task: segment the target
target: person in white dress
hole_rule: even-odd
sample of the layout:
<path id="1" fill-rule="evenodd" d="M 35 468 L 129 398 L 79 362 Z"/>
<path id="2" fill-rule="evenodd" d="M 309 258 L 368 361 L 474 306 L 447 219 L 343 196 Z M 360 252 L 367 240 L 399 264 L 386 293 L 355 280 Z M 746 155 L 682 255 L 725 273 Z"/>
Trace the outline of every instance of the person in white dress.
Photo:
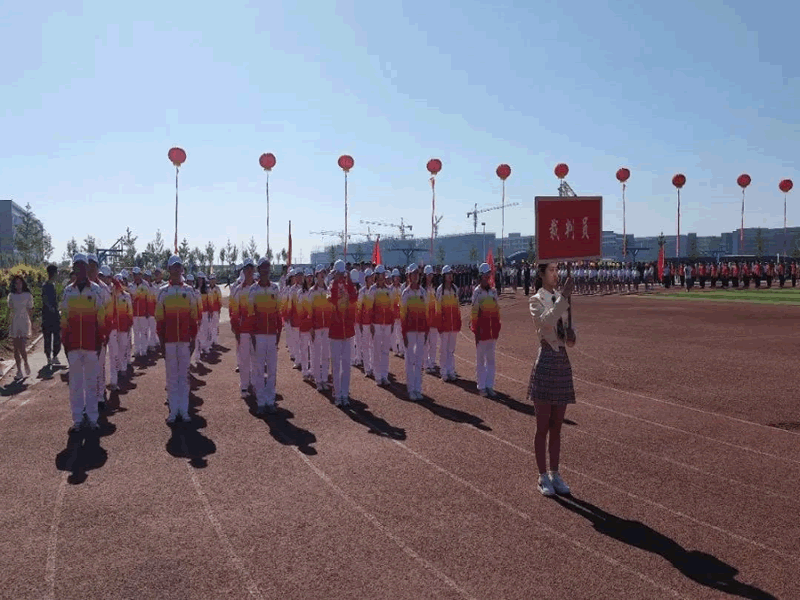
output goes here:
<path id="1" fill-rule="evenodd" d="M 16 274 L 11 281 L 11 292 L 8 296 L 9 313 L 9 336 L 12 340 L 17 371 L 14 381 L 19 382 L 31 374 L 26 347 L 27 341 L 31 334 L 31 317 L 33 309 L 33 298 L 24 279 Z M 25 371 L 23 376 L 23 363 Z"/>

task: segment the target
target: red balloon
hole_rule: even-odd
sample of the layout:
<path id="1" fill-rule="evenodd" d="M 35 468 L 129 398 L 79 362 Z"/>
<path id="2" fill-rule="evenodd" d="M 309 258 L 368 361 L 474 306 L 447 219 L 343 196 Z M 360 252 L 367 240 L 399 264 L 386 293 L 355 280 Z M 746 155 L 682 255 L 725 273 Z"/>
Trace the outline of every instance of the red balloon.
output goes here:
<path id="1" fill-rule="evenodd" d="M 779 188 L 782 192 L 787 193 L 793 188 L 793 183 L 791 179 L 783 179 L 779 184 Z"/>
<path id="2" fill-rule="evenodd" d="M 616 177 L 620 182 L 624 183 L 628 180 L 630 176 L 630 172 L 629 169 L 623 167 L 619 169 L 616 173 Z"/>
<path id="3" fill-rule="evenodd" d="M 265 153 L 260 156 L 259 161 L 260 166 L 265 170 L 269 171 L 275 166 L 276 162 L 276 157 L 271 153 Z"/>
<path id="4" fill-rule="evenodd" d="M 555 175 L 560 179 L 565 178 L 569 171 L 568 165 L 564 163 L 559 163 L 554 170 Z"/>
<path id="5" fill-rule="evenodd" d="M 354 160 L 351 156 L 347 155 L 341 155 L 338 160 L 338 165 L 346 172 L 353 168 L 354 164 Z"/>
<path id="6" fill-rule="evenodd" d="M 168 153 L 168 157 L 175 167 L 179 167 L 186 159 L 186 154 L 184 150 L 178 147 L 172 147 Z"/>
<path id="7" fill-rule="evenodd" d="M 511 169 L 509 165 L 505 164 L 502 164 L 497 167 L 496 173 L 498 177 L 502 180 L 506 180 L 511 174 Z"/>
<path id="8" fill-rule="evenodd" d="M 672 179 L 672 183 L 675 187 L 679 189 L 683 187 L 686 183 L 686 179 L 685 175 L 679 173 L 675 175 Z"/>
<path id="9" fill-rule="evenodd" d="M 427 169 L 431 174 L 436 175 L 442 168 L 442 164 L 441 160 L 433 158 L 429 160 L 427 164 Z"/>
<path id="10" fill-rule="evenodd" d="M 751 177 L 747 174 L 741 174 L 737 179 L 737 183 L 740 187 L 745 188 L 750 185 L 751 181 Z"/>

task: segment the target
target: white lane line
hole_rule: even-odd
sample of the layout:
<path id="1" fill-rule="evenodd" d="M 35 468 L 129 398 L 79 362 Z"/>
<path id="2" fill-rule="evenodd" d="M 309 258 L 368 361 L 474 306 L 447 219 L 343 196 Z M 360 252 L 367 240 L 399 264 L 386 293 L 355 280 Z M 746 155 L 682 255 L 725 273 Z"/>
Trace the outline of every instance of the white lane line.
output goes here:
<path id="1" fill-rule="evenodd" d="M 477 599 L 461 587 L 451 578 L 428 560 L 423 557 L 385 526 L 373 515 L 364 508 L 332 481 L 330 477 L 294 446 L 292 446 L 293 450 L 316 475 L 341 498 L 356 510 L 374 526 L 398 546 L 401 550 L 415 561 L 431 572 L 444 583 L 463 597 L 472 600 Z"/>
<path id="2" fill-rule="evenodd" d="M 68 477 L 68 473 L 64 472 L 60 480 L 57 491 L 53 512 L 47 546 L 47 554 L 45 572 L 45 581 L 46 587 L 45 596 L 46 600 L 55 600 L 55 594 L 56 562 L 57 557 L 58 535 L 60 521 Z"/>
<path id="3" fill-rule="evenodd" d="M 390 440 L 419 460 L 474 492 L 489 501 L 503 508 L 518 517 L 533 524 L 538 528 L 563 541 L 608 563 L 677 598 L 686 598 L 675 589 L 662 584 L 621 562 L 613 557 L 584 544 L 536 519 L 532 518 L 530 514 L 523 512 L 502 500 L 491 495 L 464 479 L 441 466 L 397 440 Z"/>
<path id="4" fill-rule="evenodd" d="M 251 597 L 263 600 L 264 596 L 261 593 L 255 581 L 245 567 L 244 563 L 235 551 L 231 543 L 220 522 L 216 516 L 196 474 L 193 468 L 186 462 L 186 466 L 198 497 L 199 497 L 204 509 L 206 516 L 213 526 L 218 537 L 225 549 L 230 560 L 241 576 Z"/>
<path id="5" fill-rule="evenodd" d="M 794 464 L 800 464 L 800 460 L 793 459 L 766 452 L 749 447 L 736 444 L 694 432 L 639 417 L 599 405 L 581 399 L 580 405 L 590 407 L 622 416 L 631 419 L 650 424 L 654 426 L 703 439 L 712 442 L 773 459 Z M 527 387 L 527 383 L 513 377 L 497 372 L 497 376 L 504 378 Z M 462 361 L 474 366 L 477 364 L 457 354 L 454 356 Z"/>

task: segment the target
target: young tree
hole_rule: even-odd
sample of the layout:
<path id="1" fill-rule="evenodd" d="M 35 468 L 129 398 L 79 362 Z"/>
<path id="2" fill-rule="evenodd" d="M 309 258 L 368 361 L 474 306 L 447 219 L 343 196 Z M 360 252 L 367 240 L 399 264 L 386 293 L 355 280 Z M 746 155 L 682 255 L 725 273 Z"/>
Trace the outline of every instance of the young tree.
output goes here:
<path id="1" fill-rule="evenodd" d="M 198 247 L 196 247 L 190 251 L 189 258 L 189 263 L 196 267 L 204 265 L 205 259 L 205 253 Z"/>
<path id="2" fill-rule="evenodd" d="M 288 254 L 285 248 L 282 248 L 280 254 L 280 260 L 284 263 L 286 263 L 288 259 Z"/>
<path id="3" fill-rule="evenodd" d="M 755 244 L 756 248 L 756 258 L 760 261 L 762 257 L 764 252 L 765 247 L 765 243 L 763 235 L 762 229 L 763 228 L 759 227 L 756 232 Z"/>
<path id="4" fill-rule="evenodd" d="M 230 262 L 233 264 L 237 264 L 238 255 L 239 253 L 238 246 L 232 245 L 228 247 L 226 253 Z"/>
<path id="5" fill-rule="evenodd" d="M 258 246 L 254 238 L 252 235 L 247 248 L 248 256 L 256 262 L 261 258 L 258 252 Z"/>
<path id="6" fill-rule="evenodd" d="M 48 261 L 53 252 L 52 238 L 49 234 L 45 232 L 42 237 L 41 246 L 41 253 L 43 261 Z"/>
<path id="7" fill-rule="evenodd" d="M 34 264 L 42 262 L 44 259 L 42 255 L 43 238 L 45 233 L 41 223 L 36 219 L 31 209 L 31 205 L 27 203 L 21 223 L 16 228 L 13 242 L 15 250 L 20 261 L 26 264 Z"/>
<path id="8" fill-rule="evenodd" d="M 186 238 L 183 239 L 178 249 L 178 254 L 183 262 L 188 261 L 190 257 L 191 251 L 190 247 Z"/>
<path id="9" fill-rule="evenodd" d="M 63 260 L 71 264 L 72 259 L 74 255 L 78 253 L 79 249 L 78 243 L 74 237 L 67 242 L 66 251 Z"/>
<path id="10" fill-rule="evenodd" d="M 210 241 L 206 244 L 205 253 L 205 262 L 209 267 L 213 266 L 215 253 L 215 245 Z"/>
<path id="11" fill-rule="evenodd" d="M 81 247 L 81 251 L 87 254 L 96 254 L 99 243 L 92 235 L 87 235 L 87 237 L 85 238 Z"/>
<path id="12" fill-rule="evenodd" d="M 689 246 L 689 251 L 688 255 L 689 259 L 693 264 L 699 260 L 699 255 L 697 241 L 697 237 L 692 237 Z"/>
<path id="13" fill-rule="evenodd" d="M 129 265 L 136 264 L 137 252 L 135 244 L 138 237 L 133 235 L 130 228 L 126 228 L 125 234 L 123 237 L 122 244 L 124 249 L 123 260 L 124 264 Z"/>
<path id="14" fill-rule="evenodd" d="M 478 258 L 478 252 L 477 247 L 473 244 L 470 248 L 469 254 L 469 258 L 472 263 L 473 263 L 477 262 Z"/>
<path id="15" fill-rule="evenodd" d="M 273 251 L 270 246 L 269 248 L 268 246 L 266 256 L 270 262 L 272 264 L 275 257 Z"/>

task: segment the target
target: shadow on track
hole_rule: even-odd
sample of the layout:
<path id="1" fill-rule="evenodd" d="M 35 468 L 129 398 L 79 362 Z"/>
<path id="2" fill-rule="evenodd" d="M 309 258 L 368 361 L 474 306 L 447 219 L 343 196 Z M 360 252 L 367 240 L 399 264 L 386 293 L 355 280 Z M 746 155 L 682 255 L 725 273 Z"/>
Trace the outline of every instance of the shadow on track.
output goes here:
<path id="1" fill-rule="evenodd" d="M 385 419 L 375 416 L 369 409 L 368 405 L 361 401 L 352 399 L 349 406 L 337 407 L 353 421 L 367 428 L 369 433 L 395 440 L 403 441 L 407 439 L 406 430 L 389 424 Z"/>
<path id="2" fill-rule="evenodd" d="M 166 450 L 172 456 L 178 458 L 188 458 L 191 466 L 195 468 L 205 468 L 208 464 L 206 457 L 216 452 L 216 445 L 211 439 L 198 432 L 207 426 L 207 421 L 198 414 L 197 407 L 202 405 L 202 400 L 190 393 L 190 411 L 191 421 L 187 423 L 180 422 L 170 425 L 171 435 L 166 444 Z"/>
<path id="3" fill-rule="evenodd" d="M 55 461 L 56 469 L 70 473 L 67 480 L 69 484 L 77 485 L 85 482 L 88 477 L 88 471 L 98 469 L 105 465 L 108 456 L 106 450 L 100 445 L 100 438 L 112 435 L 116 430 L 116 426 L 108 421 L 105 414 L 101 414 L 98 420 L 99 429 L 95 431 L 85 427 L 78 431 L 68 433 L 66 448 L 57 454 Z"/>
<path id="4" fill-rule="evenodd" d="M 278 406 L 275 413 L 271 414 L 267 413 L 262 415 L 257 414 L 257 403 L 251 395 L 245 400 L 251 415 L 267 424 L 271 435 L 275 440 L 284 445 L 295 446 L 305 455 L 312 456 L 317 454 L 317 450 L 311 445 L 318 441 L 314 433 L 299 427 L 290 421 L 295 415 L 289 410 Z M 276 403 L 284 399 L 281 395 L 276 394 Z"/>
<path id="5" fill-rule="evenodd" d="M 629 545 L 661 556 L 688 578 L 701 585 L 718 590 L 727 594 L 755 600 L 775 600 L 774 596 L 756 587 L 735 580 L 738 570 L 734 567 L 707 553 L 687 550 L 675 541 L 663 534 L 640 522 L 623 519 L 607 512 L 587 502 L 571 496 L 561 497 L 557 496 L 553 499 L 563 507 L 589 520 L 597 531 L 612 538 Z"/>
<path id="6" fill-rule="evenodd" d="M 423 393 L 423 400 L 410 400 L 408 397 L 408 391 L 406 385 L 393 381 L 387 386 L 381 386 L 385 389 L 389 391 L 396 397 L 401 400 L 410 404 L 415 404 L 425 408 L 438 417 L 458 423 L 462 423 L 467 424 L 484 431 L 492 431 L 492 429 L 479 417 L 470 413 L 438 404 L 428 396 Z"/>

